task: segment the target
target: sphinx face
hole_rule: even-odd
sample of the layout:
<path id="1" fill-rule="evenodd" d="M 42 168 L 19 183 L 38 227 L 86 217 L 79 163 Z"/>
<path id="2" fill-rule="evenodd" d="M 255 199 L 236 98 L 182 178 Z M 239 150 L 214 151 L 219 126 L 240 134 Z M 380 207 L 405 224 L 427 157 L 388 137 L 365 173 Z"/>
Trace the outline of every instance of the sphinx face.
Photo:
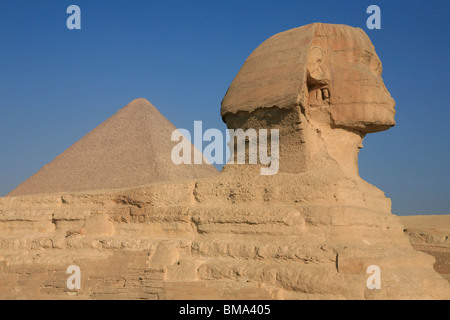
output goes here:
<path id="1" fill-rule="evenodd" d="M 332 125 L 351 129 L 367 133 L 386 130 L 395 125 L 395 103 L 384 84 L 381 77 L 382 71 L 381 63 L 370 40 L 362 30 L 351 28 L 338 28 L 328 25 L 323 25 L 318 28 L 310 50 L 308 61 L 308 75 L 309 101 L 312 106 L 323 105 L 327 105 Z"/>
<path id="2" fill-rule="evenodd" d="M 307 113 L 308 119 L 320 123 L 326 123 L 332 126 L 351 129 L 366 133 L 386 130 L 395 125 L 395 103 L 386 88 L 381 77 L 382 70 L 381 63 L 370 40 L 363 30 L 343 25 L 326 24 L 316 23 L 280 33 L 268 39 L 256 49 L 246 61 L 231 85 L 222 103 L 222 116 L 230 121 L 240 112 L 252 113 L 260 109 L 268 109 L 274 107 L 281 109 L 290 109 L 302 105 Z"/>

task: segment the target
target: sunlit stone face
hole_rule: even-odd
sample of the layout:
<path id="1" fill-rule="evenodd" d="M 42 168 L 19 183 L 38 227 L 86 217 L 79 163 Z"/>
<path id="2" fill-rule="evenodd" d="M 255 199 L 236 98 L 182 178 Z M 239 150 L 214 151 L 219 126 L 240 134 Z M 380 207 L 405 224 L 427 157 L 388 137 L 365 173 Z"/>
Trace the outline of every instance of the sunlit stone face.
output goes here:
<path id="1" fill-rule="evenodd" d="M 382 69 L 381 63 L 370 40 L 363 30 L 343 25 L 316 23 L 277 34 L 264 42 L 249 56 L 231 85 L 222 103 L 221 115 L 230 122 L 240 112 L 252 113 L 260 109 L 280 108 L 292 110 L 301 105 L 309 120 L 318 123 L 326 123 L 333 127 L 345 128 L 367 133 L 386 130 L 395 125 L 395 103 L 386 88 L 381 77 Z"/>
<path id="2" fill-rule="evenodd" d="M 382 71 L 381 63 L 372 44 L 366 34 L 360 29 L 355 28 L 320 24 L 316 30 L 315 36 L 310 48 L 308 59 L 308 75 L 309 105 L 313 108 L 317 106 L 328 106 L 328 110 L 331 115 L 331 124 L 337 126 L 356 130 L 368 133 L 386 130 L 395 125 L 395 103 L 387 90 L 381 77 Z"/>

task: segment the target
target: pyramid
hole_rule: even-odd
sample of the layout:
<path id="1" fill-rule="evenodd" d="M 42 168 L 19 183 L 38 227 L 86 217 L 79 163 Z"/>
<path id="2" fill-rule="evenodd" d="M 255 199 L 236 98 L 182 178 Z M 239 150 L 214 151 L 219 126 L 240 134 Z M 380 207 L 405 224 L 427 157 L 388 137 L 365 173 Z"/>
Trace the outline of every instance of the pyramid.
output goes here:
<path id="1" fill-rule="evenodd" d="M 382 191 L 366 182 L 359 176 L 357 156 L 366 133 L 385 130 L 394 124 L 394 104 L 381 78 L 381 64 L 369 39 L 362 30 L 342 25 L 313 24 L 284 32 L 262 44 L 244 64 L 222 105 L 222 115 L 229 128 L 279 129 L 280 171 L 273 176 L 261 175 L 259 164 L 227 164 L 219 175 L 208 178 L 153 184 L 137 188 L 0 198 L 0 299 L 109 299 L 189 300 L 356 299 L 450 299 L 450 284 L 432 268 L 434 263 L 446 273 L 445 229 L 425 247 L 418 241 L 428 237 L 429 231 L 408 230 L 422 248 L 411 245 L 400 219 L 391 213 L 391 202 Z M 94 135 L 117 137 L 122 149 L 101 156 L 130 152 L 127 142 L 150 141 L 149 146 L 164 147 L 166 132 L 152 128 L 150 137 L 141 138 L 140 134 L 152 124 L 140 110 L 149 108 L 147 102 L 139 101 L 130 111 L 121 111 L 127 121 L 117 121 L 125 127 L 106 124 L 109 130 Z M 72 290 L 67 285 L 67 266 L 79 266 L 81 273 L 81 289 Z M 153 150 L 144 155 L 159 155 L 146 162 L 158 167 L 171 162 Z M 303 63 L 301 79 L 284 75 L 296 67 L 297 62 Z M 93 147 L 87 139 L 88 151 L 111 148 L 103 139 Z M 118 172 L 108 172 L 110 163 L 101 158 L 107 176 L 123 178 Z M 429 251 L 431 243 L 436 258 L 414 249 Z M 262 88 L 256 94 L 250 88 Z M 147 124 L 142 128 L 137 126 L 141 121 Z M 133 171 L 125 165 L 119 169 Z"/>
<path id="2" fill-rule="evenodd" d="M 47 193 L 66 192 L 75 192 L 89 190 L 130 188 L 157 182 L 207 177 L 218 173 L 214 166 L 209 164 L 195 165 L 176 165 L 172 163 L 171 158 L 172 149 L 178 142 L 171 142 L 171 135 L 176 128 L 146 99 L 136 99 L 130 103 L 69 148 L 6 196 L 14 196 Z"/>

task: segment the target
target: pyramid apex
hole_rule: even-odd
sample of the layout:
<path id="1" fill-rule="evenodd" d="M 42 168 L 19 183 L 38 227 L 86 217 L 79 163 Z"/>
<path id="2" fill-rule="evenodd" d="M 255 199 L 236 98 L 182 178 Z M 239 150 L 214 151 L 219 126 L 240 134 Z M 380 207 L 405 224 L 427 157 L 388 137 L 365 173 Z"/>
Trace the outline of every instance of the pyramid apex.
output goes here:
<path id="1" fill-rule="evenodd" d="M 131 106 L 146 105 L 153 106 L 150 101 L 144 98 L 138 98 L 133 100 L 126 106 Z"/>

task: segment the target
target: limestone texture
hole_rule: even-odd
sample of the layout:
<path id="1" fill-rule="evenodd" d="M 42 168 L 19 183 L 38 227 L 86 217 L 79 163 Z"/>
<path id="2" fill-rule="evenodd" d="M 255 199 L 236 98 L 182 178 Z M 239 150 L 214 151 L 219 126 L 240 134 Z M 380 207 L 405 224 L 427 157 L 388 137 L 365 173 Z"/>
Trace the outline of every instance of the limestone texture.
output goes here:
<path id="1" fill-rule="evenodd" d="M 6 299 L 240 299 L 260 300 L 281 299 L 450 299 L 450 285 L 433 267 L 436 261 L 432 256 L 415 250 L 410 243 L 399 218 L 391 214 L 391 202 L 382 191 L 361 179 L 358 172 L 358 154 L 366 133 L 386 130 L 395 124 L 394 102 L 384 85 L 381 76 L 381 64 L 370 41 L 362 30 L 346 26 L 318 23 L 280 33 L 266 41 L 252 53 L 231 85 L 223 101 L 221 114 L 229 129 L 280 129 L 280 170 L 275 176 L 260 175 L 261 164 L 249 165 L 227 164 L 218 176 L 156 183 L 136 188 L 82 192 L 68 192 L 0 198 L 0 297 Z M 66 268 L 77 264 L 81 269 L 81 290 L 68 290 Z M 381 269 L 381 289 L 369 289 L 367 268 L 374 265 Z"/>

